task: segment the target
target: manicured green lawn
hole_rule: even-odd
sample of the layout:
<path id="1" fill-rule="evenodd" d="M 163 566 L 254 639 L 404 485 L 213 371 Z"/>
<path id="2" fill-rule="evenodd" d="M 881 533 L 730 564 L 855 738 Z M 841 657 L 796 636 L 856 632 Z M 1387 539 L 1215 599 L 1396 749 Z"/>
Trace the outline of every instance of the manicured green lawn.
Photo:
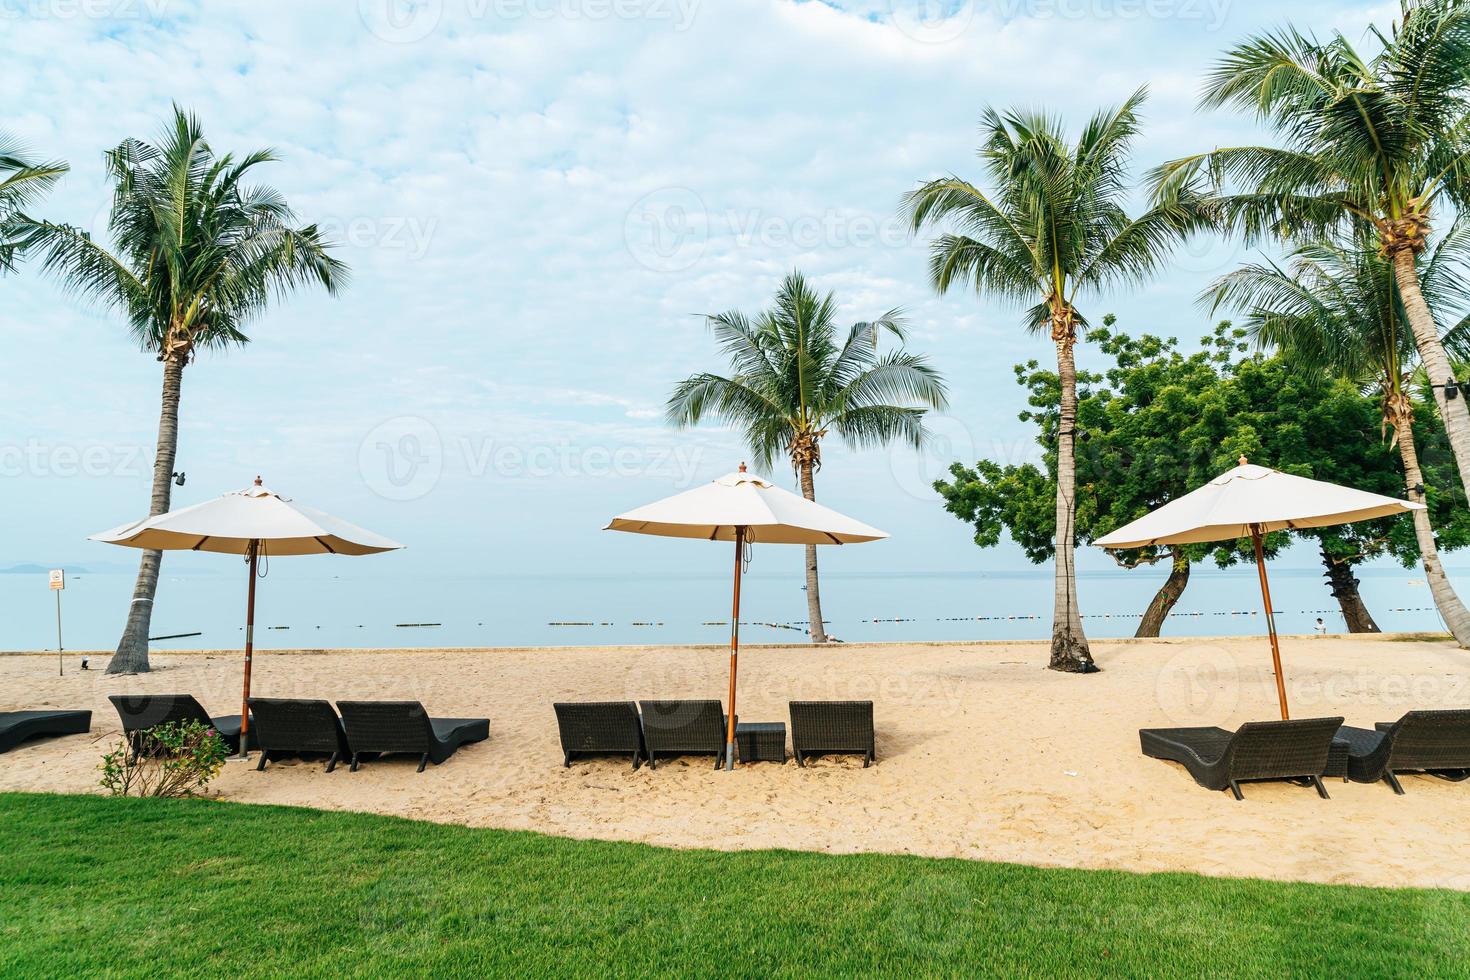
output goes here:
<path id="1" fill-rule="evenodd" d="M 835 856 L 790 852 L 714 853 L 461 828 L 373 816 L 207 802 L 0 794 L 0 976 L 157 975 L 519 974 L 752 976 L 875 973 L 1173 976 L 1334 975 L 1466 975 L 1470 958 L 1470 894 L 1218 880 L 1186 875 L 1138 875 L 884 856 Z"/>

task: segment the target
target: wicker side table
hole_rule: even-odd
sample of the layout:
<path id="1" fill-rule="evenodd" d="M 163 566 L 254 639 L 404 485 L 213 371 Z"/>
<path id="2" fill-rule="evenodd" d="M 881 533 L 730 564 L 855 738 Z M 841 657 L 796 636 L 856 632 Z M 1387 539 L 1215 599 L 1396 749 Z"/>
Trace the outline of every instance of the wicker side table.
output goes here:
<path id="1" fill-rule="evenodd" d="M 786 762 L 786 727 L 784 722 L 760 723 L 742 722 L 737 724 L 736 739 L 740 762 L 757 762 L 761 761 L 782 763 Z"/>

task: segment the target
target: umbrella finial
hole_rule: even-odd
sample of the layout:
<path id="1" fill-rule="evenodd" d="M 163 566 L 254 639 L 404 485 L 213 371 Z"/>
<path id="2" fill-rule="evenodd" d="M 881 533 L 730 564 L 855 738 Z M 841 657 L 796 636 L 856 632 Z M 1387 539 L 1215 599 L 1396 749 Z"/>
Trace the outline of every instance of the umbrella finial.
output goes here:
<path id="1" fill-rule="evenodd" d="M 262 481 L 261 476 L 257 475 L 254 480 L 254 486 L 262 486 Z"/>
<path id="2" fill-rule="evenodd" d="M 1239 457 L 1238 463 L 1242 466 L 1248 465 L 1249 462 L 1248 457 L 1243 454 Z"/>
<path id="3" fill-rule="evenodd" d="M 747 468 L 746 463 L 742 461 L 739 466 L 739 472 L 743 473 L 747 472 Z"/>

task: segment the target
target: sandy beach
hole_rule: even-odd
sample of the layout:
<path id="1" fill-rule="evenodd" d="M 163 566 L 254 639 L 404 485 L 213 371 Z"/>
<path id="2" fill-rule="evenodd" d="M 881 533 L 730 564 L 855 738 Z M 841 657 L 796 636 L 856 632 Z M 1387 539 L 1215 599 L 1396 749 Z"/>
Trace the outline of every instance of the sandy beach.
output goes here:
<path id="1" fill-rule="evenodd" d="M 1249 785 L 1244 803 L 1197 787 L 1181 767 L 1141 756 L 1136 732 L 1141 726 L 1235 725 L 1274 716 L 1275 700 L 1265 642 L 1245 638 L 1095 643 L 1103 674 L 1082 678 L 1044 671 L 1045 647 L 1028 643 L 755 648 L 742 651 L 739 714 L 744 721 L 785 720 L 788 699 L 854 698 L 875 700 L 879 763 L 866 771 L 856 758 L 743 766 L 733 774 L 712 771 L 710 760 L 692 757 L 637 771 L 614 758 L 562 766 L 552 701 L 718 696 L 725 690 L 727 657 L 714 647 L 258 653 L 252 691 L 259 696 L 421 700 L 435 715 L 489 717 L 492 738 L 419 775 L 405 756 L 326 774 L 321 763 L 285 760 L 257 773 L 252 764 L 230 762 L 210 792 L 224 800 L 378 812 L 434 821 L 689 847 L 877 851 L 1073 867 L 1171 871 L 1336 883 L 1470 889 L 1470 785 L 1407 776 L 1404 798 L 1384 786 L 1328 782 L 1331 800 L 1287 784 Z M 122 692 L 192 692 L 216 715 L 238 712 L 241 670 L 239 653 L 156 653 L 152 674 L 124 677 L 77 671 L 73 653 L 61 678 L 54 654 L 0 656 L 0 710 L 91 707 L 91 735 L 30 743 L 0 757 L 0 790 L 95 792 L 97 759 L 120 731 L 107 695 Z M 1358 727 L 1398 718 L 1407 708 L 1470 706 L 1470 655 L 1444 640 L 1327 637 L 1286 639 L 1284 649 L 1294 717 L 1342 716 Z"/>

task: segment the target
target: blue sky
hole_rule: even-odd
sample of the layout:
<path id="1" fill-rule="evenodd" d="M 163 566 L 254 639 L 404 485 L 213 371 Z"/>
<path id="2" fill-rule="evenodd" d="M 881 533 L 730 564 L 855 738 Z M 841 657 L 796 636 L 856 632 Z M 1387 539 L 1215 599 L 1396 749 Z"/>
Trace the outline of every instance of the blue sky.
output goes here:
<path id="1" fill-rule="evenodd" d="M 882 550 L 832 555 L 828 568 L 967 569 L 1024 564 L 1011 547 L 983 554 L 927 487 L 951 459 L 1026 459 L 1033 451 L 1010 366 L 1052 350 L 1019 330 L 1017 313 L 959 293 L 937 299 L 926 284 L 923 244 L 903 234 L 896 205 L 916 181 L 950 171 L 975 175 L 976 122 L 984 105 L 1048 106 L 1077 126 L 1093 109 L 1151 85 L 1139 166 L 1249 136 L 1245 120 L 1194 111 L 1201 70 L 1233 39 L 1279 23 L 1285 5 L 1254 0 L 992 0 L 975 4 L 881 0 L 834 4 L 785 0 L 444 0 L 204 5 L 172 0 L 0 0 L 0 85 L 10 96 L 1 126 L 74 169 L 40 212 L 103 232 L 107 197 L 100 153 L 127 136 L 153 137 L 174 99 L 200 115 L 217 151 L 275 146 L 284 161 L 261 172 L 308 219 L 332 229 L 355 276 L 340 299 L 301 294 L 252 323 L 248 348 L 200 358 L 185 374 L 179 464 L 189 475 L 176 506 L 244 485 L 259 472 L 273 488 L 409 543 L 393 566 L 404 571 L 669 569 L 691 558 L 681 545 L 598 532 L 610 515 L 734 468 L 743 455 L 736 433 L 710 428 L 679 434 L 663 426 L 659 407 L 677 378 L 720 364 L 697 313 L 759 309 L 793 267 L 837 293 L 849 321 L 902 305 L 911 315 L 911 347 L 928 354 L 950 379 L 954 403 L 928 453 L 827 451 L 818 498 L 895 534 Z M 0 409 L 0 458 L 7 517 L 0 561 L 131 561 L 131 556 L 81 539 L 145 512 L 159 397 L 160 365 L 137 351 L 117 317 L 79 304 L 29 268 L 0 282 L 0 323 L 8 375 Z M 1122 328 L 1196 338 L 1209 327 L 1192 302 L 1200 287 L 1246 255 L 1235 246 L 1201 242 L 1147 290 L 1089 300 L 1088 315 L 1117 312 Z M 1371 20 L 1387 23 L 1397 5 L 1295 0 L 1291 19 L 1358 38 Z"/>

